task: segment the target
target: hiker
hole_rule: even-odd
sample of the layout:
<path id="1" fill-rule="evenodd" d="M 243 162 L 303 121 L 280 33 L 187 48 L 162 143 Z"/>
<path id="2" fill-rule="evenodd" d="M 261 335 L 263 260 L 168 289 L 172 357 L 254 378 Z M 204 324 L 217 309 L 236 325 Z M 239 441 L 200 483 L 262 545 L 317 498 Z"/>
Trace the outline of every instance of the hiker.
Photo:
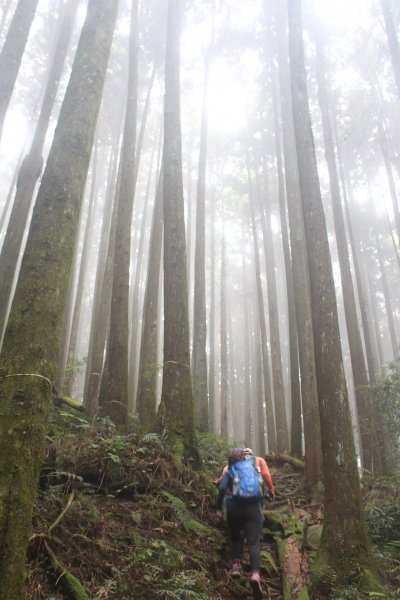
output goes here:
<path id="1" fill-rule="evenodd" d="M 231 565 L 230 574 L 235 577 L 240 576 L 242 572 L 241 561 L 241 532 L 243 532 L 247 542 L 250 561 L 250 583 L 253 589 L 254 598 L 261 599 L 262 595 L 260 576 L 260 534 L 263 518 L 260 501 L 262 497 L 262 489 L 257 472 L 251 462 L 246 460 L 244 450 L 240 448 L 234 448 L 230 453 L 228 459 L 228 468 L 223 475 L 216 504 L 217 518 L 222 519 L 222 504 L 225 494 L 227 498 L 227 517 L 231 555 Z"/>
<path id="2" fill-rule="evenodd" d="M 274 501 L 275 495 L 274 486 L 272 480 L 266 461 L 262 458 L 258 456 L 254 456 L 253 450 L 250 448 L 245 448 L 243 451 L 246 460 L 251 460 L 253 463 L 255 469 L 259 474 L 260 477 L 267 487 L 269 491 L 269 498 Z M 223 476 L 228 468 L 227 464 L 223 469 L 222 474 L 213 482 L 218 488 L 221 483 Z M 263 504 L 263 497 L 261 500 L 261 504 Z"/>
<path id="3" fill-rule="evenodd" d="M 272 480 L 266 461 L 262 458 L 258 456 L 255 456 L 251 448 L 244 448 L 243 452 L 246 459 L 252 461 L 254 467 L 259 474 L 269 491 L 269 497 L 271 500 L 275 500 L 275 495 L 274 486 Z"/>

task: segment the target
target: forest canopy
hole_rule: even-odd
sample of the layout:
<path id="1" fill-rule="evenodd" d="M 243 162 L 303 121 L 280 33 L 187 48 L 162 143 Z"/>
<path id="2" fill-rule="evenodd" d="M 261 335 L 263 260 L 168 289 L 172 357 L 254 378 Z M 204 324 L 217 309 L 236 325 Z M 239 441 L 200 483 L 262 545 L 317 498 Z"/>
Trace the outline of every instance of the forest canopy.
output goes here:
<path id="1" fill-rule="evenodd" d="M 0 510 L 0 574 L 8 600 L 24 598 L 24 568 L 37 489 L 57 412 L 70 410 L 99 436 L 105 423 L 114 436 L 156 437 L 176 469 L 193 469 L 193 478 L 210 466 L 204 458 L 204 437 L 253 449 L 258 455 L 301 467 L 300 491 L 313 503 L 323 503 L 323 535 L 309 570 L 312 593 L 330 594 L 336 586 L 353 584 L 355 564 L 362 591 L 379 595 L 386 584 L 371 544 L 371 528 L 365 521 L 365 485 L 398 476 L 400 460 L 399 416 L 400 262 L 400 5 L 395 0 L 46 0 L 0 0 Z"/>

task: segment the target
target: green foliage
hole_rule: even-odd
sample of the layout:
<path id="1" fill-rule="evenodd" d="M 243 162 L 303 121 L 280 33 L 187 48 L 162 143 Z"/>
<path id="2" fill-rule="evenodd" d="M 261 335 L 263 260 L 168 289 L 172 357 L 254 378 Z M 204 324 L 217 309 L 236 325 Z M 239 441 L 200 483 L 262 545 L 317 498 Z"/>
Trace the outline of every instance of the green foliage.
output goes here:
<path id="1" fill-rule="evenodd" d="M 262 550 L 261 553 L 261 564 L 263 569 L 264 569 L 270 574 L 274 572 L 277 574 L 279 571 L 278 567 L 276 564 L 275 560 L 270 552 L 266 550 Z"/>
<path id="2" fill-rule="evenodd" d="M 400 505 L 391 505 L 386 507 L 372 506 L 367 513 L 367 519 L 369 535 L 374 543 L 379 544 L 385 544 L 385 543 L 400 539 Z"/>
<path id="3" fill-rule="evenodd" d="M 214 473 L 219 471 L 226 462 L 228 454 L 229 454 L 230 446 L 227 441 L 217 434 L 211 433 L 198 433 L 198 442 L 200 457 L 207 470 L 208 470 Z"/>
<path id="4" fill-rule="evenodd" d="M 193 571 L 185 571 L 187 572 L 182 572 L 167 580 L 163 584 L 163 589 L 160 589 L 155 592 L 156 596 L 160 597 L 166 600 L 184 600 L 188 599 L 197 600 L 211 600 L 215 596 L 211 596 L 206 592 L 207 583 L 203 574 Z"/>
<path id="5" fill-rule="evenodd" d="M 390 437 L 393 446 L 397 451 L 397 458 L 399 458 L 400 442 L 400 372 L 397 365 L 391 364 L 389 367 L 390 371 L 387 376 L 382 376 L 372 388 L 375 400 L 379 413 L 383 420 L 387 433 Z"/>

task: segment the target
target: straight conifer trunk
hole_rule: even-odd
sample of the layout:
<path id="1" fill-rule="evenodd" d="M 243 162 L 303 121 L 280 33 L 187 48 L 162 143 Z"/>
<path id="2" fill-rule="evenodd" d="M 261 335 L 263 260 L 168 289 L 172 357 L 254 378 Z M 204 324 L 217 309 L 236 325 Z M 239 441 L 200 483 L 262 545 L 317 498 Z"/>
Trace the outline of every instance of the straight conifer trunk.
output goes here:
<path id="1" fill-rule="evenodd" d="M 194 270 L 194 298 L 193 321 L 193 388 L 196 426 L 199 431 L 205 432 L 209 430 L 208 388 L 207 373 L 206 339 L 207 335 L 206 312 L 205 255 L 205 206 L 208 126 L 207 117 L 207 93 L 210 63 L 209 54 L 205 59 L 204 86 L 201 125 L 199 160 L 197 190 L 196 221 L 195 255 Z"/>
<path id="2" fill-rule="evenodd" d="M 297 324 L 303 417 L 305 460 L 305 488 L 311 491 L 322 478 L 322 459 L 320 421 L 315 366 L 314 343 L 312 327 L 309 280 L 305 243 L 304 224 L 301 209 L 300 189 L 294 133 L 290 79 L 288 64 L 287 15 L 284 11 L 287 1 L 276 4 L 276 11 L 278 40 L 278 64 L 282 119 L 283 146 L 291 251 L 293 266 L 293 279 Z"/>
<path id="3" fill-rule="evenodd" d="M 321 39 L 316 31 L 318 96 L 322 117 L 322 122 L 324 138 L 325 156 L 329 174 L 331 197 L 342 287 L 343 299 L 351 362 L 354 384 L 360 434 L 362 465 L 365 470 L 370 473 L 374 473 L 374 464 L 379 464 L 379 459 L 374 456 L 374 424 L 372 409 L 372 400 L 357 313 L 355 296 L 342 206 L 337 166 L 336 162 L 329 104 L 329 92 L 326 77 L 326 66 Z"/>
<path id="4" fill-rule="evenodd" d="M 128 326 L 129 318 L 129 276 L 131 249 L 131 228 L 134 197 L 136 132 L 137 124 L 138 70 L 138 0 L 132 0 L 131 11 L 131 24 L 129 54 L 129 70 L 127 99 L 122 150 L 121 155 L 120 183 L 118 190 L 118 209 L 116 227 L 109 336 L 107 350 L 108 379 L 106 391 L 105 413 L 118 425 L 125 425 L 128 418 L 128 366 L 129 344 Z"/>
<path id="5" fill-rule="evenodd" d="M 140 359 L 138 380 L 137 409 L 140 421 L 149 431 L 153 425 L 156 414 L 158 369 L 157 368 L 157 352 L 159 321 L 158 323 L 159 303 L 159 292 L 163 231 L 163 185 L 162 176 L 163 166 L 162 164 L 156 193 L 149 249 L 149 256 L 144 303 Z"/>
<path id="6" fill-rule="evenodd" d="M 261 351 L 261 359 L 263 379 L 263 385 L 265 405 L 267 429 L 268 452 L 277 452 L 277 441 L 272 399 L 271 383 L 269 362 L 270 360 L 268 345 L 266 321 L 261 279 L 261 272 L 259 250 L 254 210 L 254 201 L 251 183 L 250 174 L 248 174 L 249 185 L 250 189 L 250 221 L 253 240 L 255 263 L 255 275 L 257 294 L 258 319 L 260 331 Z"/>
<path id="7" fill-rule="evenodd" d="M 228 438 L 228 344 L 227 321 L 227 305 L 226 282 L 226 242 L 224 232 L 222 232 L 221 247 L 220 292 L 220 363 L 221 379 L 220 402 L 220 434 L 226 441 Z"/>
<path id="8" fill-rule="evenodd" d="M 311 302 L 321 425 L 325 494 L 324 524 L 320 548 L 313 566 L 313 573 L 317 587 L 326 584 L 328 574 L 334 571 L 337 584 L 349 582 L 354 575 L 355 564 L 366 589 L 376 589 L 375 572 L 365 525 L 346 384 L 342 359 L 335 291 L 328 239 L 319 182 L 308 100 L 307 83 L 302 34 L 301 0 L 289 0 L 289 36 L 293 113 L 302 202 L 310 280 Z"/>
<path id="9" fill-rule="evenodd" d="M 0 279 L 1 283 L 0 298 L 0 340 L 2 339 L 5 329 L 9 303 L 23 238 L 31 208 L 35 187 L 42 170 L 43 162 L 42 156 L 44 143 L 61 77 L 77 11 L 80 0 L 69 0 L 60 19 L 59 32 L 52 62 L 49 71 L 38 121 L 30 149 L 24 159 L 18 173 L 16 192 L 0 256 Z"/>
<path id="10" fill-rule="evenodd" d="M 381 5 L 384 18 L 385 26 L 391 58 L 397 90 L 400 99 L 400 48 L 390 3 L 390 0 L 381 0 Z"/>
<path id="11" fill-rule="evenodd" d="M 8 106 L 11 99 L 26 44 L 34 18 L 38 0 L 19 0 L 12 21 L 10 25 L 4 45 L 0 54 L 0 139 L 1 139 L 3 128 Z"/>
<path id="12" fill-rule="evenodd" d="M 277 293 L 275 269 L 275 255 L 273 243 L 273 235 L 271 223 L 271 199 L 269 193 L 266 166 L 264 166 L 263 177 L 264 181 L 263 192 L 264 203 L 260 201 L 260 189 L 255 194 L 261 224 L 264 247 L 267 279 L 267 289 L 271 354 L 272 384 L 275 413 L 276 439 L 276 451 L 281 452 L 289 452 L 289 441 L 283 380 L 279 323 L 279 317 Z"/>
<path id="13" fill-rule="evenodd" d="M 211 210 L 211 221 L 210 226 L 211 230 L 210 241 L 210 298 L 209 321 L 209 372 L 208 376 L 209 386 L 209 427 L 212 432 L 217 432 L 216 421 L 216 406 L 215 363 L 216 359 L 215 342 L 215 322 L 216 318 L 215 301 L 216 282 L 215 269 L 215 253 L 216 249 L 215 238 L 215 225 L 216 197 L 215 190 L 213 190 L 211 201 L 212 205 Z"/>
<path id="14" fill-rule="evenodd" d="M 116 0 L 90 0 L 70 79 L 61 110 L 51 149 L 37 199 L 9 322 L 6 330 L 0 366 L 0 488 L 0 576 L 3 598 L 10 600 L 24 599 L 24 562 L 30 531 L 32 512 L 38 477 L 44 451 L 48 412 L 52 395 L 52 383 L 55 376 L 63 313 L 81 204 L 87 175 L 97 119 L 118 6 Z"/>
<path id="15" fill-rule="evenodd" d="M 106 341 L 109 327 L 112 283 L 112 273 L 114 257 L 116 220 L 117 205 L 117 194 L 114 190 L 117 186 L 118 156 L 118 135 L 114 149 L 114 155 L 110 169 L 105 198 L 105 206 L 100 239 L 99 252 L 96 271 L 95 287 L 93 296 L 94 300 L 91 321 L 89 342 L 84 389 L 84 405 L 89 415 L 93 417 L 98 409 L 98 401 L 103 370 Z"/>
<path id="16" fill-rule="evenodd" d="M 180 103 L 180 43 L 182 12 L 182 0 L 168 0 L 168 13 L 165 74 L 164 127 L 163 209 L 164 219 L 164 366 L 161 402 L 158 413 L 160 425 L 164 425 L 175 448 L 175 457 L 178 462 L 183 456 L 199 459 L 194 424 L 193 398 L 190 367 L 186 245 L 183 196 Z"/>

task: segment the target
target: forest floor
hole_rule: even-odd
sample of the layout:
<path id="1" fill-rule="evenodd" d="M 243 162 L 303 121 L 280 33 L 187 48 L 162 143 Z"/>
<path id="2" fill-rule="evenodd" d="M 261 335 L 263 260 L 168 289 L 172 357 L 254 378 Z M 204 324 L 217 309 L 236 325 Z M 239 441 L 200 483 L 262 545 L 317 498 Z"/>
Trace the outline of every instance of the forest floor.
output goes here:
<path id="1" fill-rule="evenodd" d="M 216 492 L 211 480 L 219 474 L 222 465 L 219 459 L 226 455 L 226 449 L 216 436 L 205 436 L 200 442 L 202 456 L 209 470 L 209 475 L 197 475 L 189 465 L 177 468 L 163 440 L 157 435 L 118 435 L 109 421 L 99 421 L 94 428 L 82 416 L 65 412 L 58 416 L 48 436 L 48 453 L 35 509 L 29 556 L 27 592 L 29 600 L 152 600 L 158 598 L 168 600 L 252 599 L 247 572 L 249 568 L 246 551 L 244 555 L 245 575 L 238 580 L 228 575 L 229 555 L 225 531 L 215 520 L 214 504 Z M 296 528 L 305 526 L 308 534 L 301 550 L 306 558 L 301 567 L 306 582 L 308 558 L 315 551 L 322 518 L 322 507 L 297 493 L 300 476 L 287 467 L 270 469 L 277 491 L 277 502 L 267 505 L 262 546 L 262 578 L 265 599 L 283 600 L 281 576 L 276 540 L 290 535 Z M 373 520 L 372 532 L 394 587 L 400 588 L 400 484 L 396 483 L 372 483 L 365 488 L 366 502 Z M 337 596 L 346 600 L 356 600 L 364 596 L 351 595 L 351 589 L 346 596 Z"/>

